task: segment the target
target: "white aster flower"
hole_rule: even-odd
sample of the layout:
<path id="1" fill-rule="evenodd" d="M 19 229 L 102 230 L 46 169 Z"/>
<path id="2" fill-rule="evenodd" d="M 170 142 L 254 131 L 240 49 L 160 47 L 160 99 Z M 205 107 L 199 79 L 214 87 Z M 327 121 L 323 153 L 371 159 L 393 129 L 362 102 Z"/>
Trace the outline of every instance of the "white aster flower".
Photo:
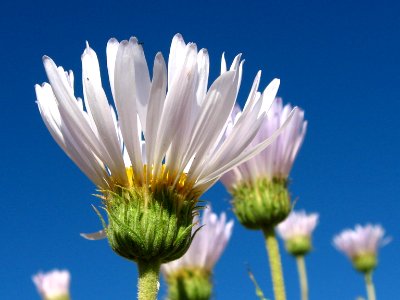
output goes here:
<path id="1" fill-rule="evenodd" d="M 280 81 L 275 78 L 261 94 L 258 90 L 260 72 L 256 77 L 244 110 L 233 122 L 227 122 L 234 107 L 241 81 L 243 62 L 240 55 L 236 56 L 228 71 L 223 57 L 221 74 L 208 89 L 209 59 L 206 49 L 198 51 L 195 43 L 185 43 L 181 35 L 177 34 L 172 41 L 167 67 L 161 52 L 156 55 L 151 78 L 142 47 L 135 38 L 120 42 L 112 38 L 107 45 L 107 61 L 109 80 L 117 114 L 109 103 L 103 87 L 97 54 L 87 45 L 82 57 L 83 100 L 74 94 L 74 74 L 59 67 L 46 55 L 43 60 L 50 84 L 35 85 L 38 106 L 44 122 L 56 142 L 87 176 L 101 189 L 111 189 L 115 186 L 129 187 L 133 185 L 154 187 L 162 183 L 185 193 L 193 191 L 200 195 L 218 180 L 221 175 L 265 149 L 281 131 L 284 121 L 288 122 L 294 112 L 287 107 L 282 115 L 274 121 L 279 123 L 270 128 L 267 134 L 259 137 L 249 145 L 264 122 L 270 105 L 275 97 Z M 291 131 L 283 136 L 288 140 L 292 135 Z M 296 125 L 297 121 L 289 124 L 290 129 Z M 292 149 L 288 156 L 294 156 Z M 228 127 L 229 134 L 225 136 Z"/>
<path id="2" fill-rule="evenodd" d="M 196 236 L 187 252 L 179 259 L 162 265 L 161 269 L 165 276 L 167 276 L 182 269 L 201 269 L 211 273 L 214 266 L 220 257 L 226 246 L 230 238 L 233 227 L 233 220 L 227 222 L 225 213 L 222 213 L 219 218 L 216 214 L 212 212 L 211 208 L 205 208 L 201 222 L 198 222 L 198 218 L 194 219 L 197 224 L 193 227 L 193 232 L 197 231 Z"/>
<path id="3" fill-rule="evenodd" d="M 32 279 L 38 291 L 42 298 L 47 300 L 54 299 L 68 299 L 70 282 L 70 273 L 66 270 L 54 270 L 49 272 L 45 273 L 40 272 L 32 277 Z"/>
<path id="4" fill-rule="evenodd" d="M 303 211 L 296 212 L 292 211 L 287 218 L 276 226 L 276 229 L 278 233 L 285 242 L 285 246 L 287 251 L 291 254 L 297 257 L 299 256 L 303 256 L 309 252 L 312 249 L 311 236 L 318 222 L 319 215 L 314 213 L 308 215 Z"/>
<path id="5" fill-rule="evenodd" d="M 270 180 L 276 178 L 287 179 L 295 159 L 303 142 L 308 122 L 304 120 L 304 111 L 299 108 L 290 122 L 273 144 L 256 156 L 225 174 L 221 179 L 222 183 L 229 189 L 242 182 L 254 182 L 261 178 Z M 257 144 L 261 141 L 270 136 L 284 123 L 292 110 L 292 106 L 289 104 L 283 106 L 281 98 L 276 98 L 272 104 L 260 129 L 251 144 Z M 240 108 L 236 108 L 233 112 L 231 116 L 232 121 L 241 116 Z"/>
<path id="6" fill-rule="evenodd" d="M 311 237 L 312 233 L 317 225 L 319 216 L 315 213 L 310 214 L 306 214 L 305 211 L 300 211 L 298 212 L 292 211 L 288 217 L 281 223 L 276 227 L 278 233 L 282 238 L 282 239 L 286 241 L 298 237 Z"/>
<path id="7" fill-rule="evenodd" d="M 387 238 L 384 238 L 385 232 L 382 226 L 376 225 L 367 224 L 366 226 L 356 225 L 355 230 L 347 229 L 342 232 L 338 235 L 334 237 L 333 242 L 334 246 L 340 251 L 347 255 L 351 259 L 361 255 L 368 254 L 376 255 L 379 248 L 387 244 L 391 240 Z"/>

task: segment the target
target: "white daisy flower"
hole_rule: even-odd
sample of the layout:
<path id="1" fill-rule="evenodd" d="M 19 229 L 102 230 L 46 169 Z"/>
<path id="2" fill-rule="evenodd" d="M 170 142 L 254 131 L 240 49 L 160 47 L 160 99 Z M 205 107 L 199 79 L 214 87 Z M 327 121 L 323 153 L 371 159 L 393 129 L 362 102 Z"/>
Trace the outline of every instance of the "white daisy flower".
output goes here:
<path id="1" fill-rule="evenodd" d="M 70 274 L 67 270 L 52 270 L 52 271 L 45 273 L 40 272 L 32 277 L 32 279 L 38 291 L 42 298 L 47 300 L 58 299 L 69 299 Z"/>
<path id="2" fill-rule="evenodd" d="M 298 237 L 311 237 L 312 233 L 316 227 L 318 221 L 319 215 L 315 213 L 310 214 L 306 214 L 305 211 L 301 211 L 297 212 L 293 210 L 288 217 L 276 227 L 278 233 L 282 238 L 282 239 L 286 241 Z"/>
<path id="3" fill-rule="evenodd" d="M 390 242 L 390 238 L 384 238 L 385 230 L 379 225 L 374 225 L 368 224 L 365 226 L 356 225 L 355 230 L 348 229 L 343 231 L 338 235 L 334 237 L 333 242 L 334 246 L 340 251 L 344 253 L 351 261 L 355 269 L 360 272 L 366 274 L 367 286 L 372 283 L 371 273 L 376 267 L 378 263 L 378 249 Z"/>
<path id="4" fill-rule="evenodd" d="M 50 58 L 45 56 L 43 61 L 50 84 L 36 85 L 37 102 L 44 122 L 56 142 L 98 188 L 102 193 L 103 202 L 108 218 L 108 224 L 102 219 L 104 230 L 94 234 L 82 235 L 90 239 L 99 239 L 107 236 L 110 246 L 117 254 L 137 263 L 139 271 L 139 298 L 146 296 L 155 298 L 158 291 L 156 281 L 160 264 L 175 260 L 184 254 L 192 241 L 191 231 L 199 197 L 226 172 L 256 155 L 271 144 L 295 115 L 295 108 L 288 114 L 286 122 L 269 136 L 252 143 L 267 116 L 267 112 L 276 95 L 280 80 L 274 79 L 261 94 L 258 90 L 260 72 L 256 77 L 243 112 L 231 123 L 230 116 L 233 110 L 241 83 L 243 62 L 240 55 L 236 56 L 228 71 L 224 57 L 221 63 L 221 75 L 209 86 L 209 58 L 206 49 L 198 50 L 195 43 L 185 43 L 181 35 L 177 33 L 172 40 L 167 66 L 161 53 L 155 56 L 151 77 L 142 47 L 135 38 L 120 42 L 112 38 L 107 45 L 107 59 L 108 75 L 115 107 L 109 103 L 103 86 L 97 54 L 87 45 L 82 57 L 83 100 L 75 95 L 73 74 L 56 65 Z"/>
<path id="5" fill-rule="evenodd" d="M 351 259 L 363 254 L 372 254 L 376 255 L 379 248 L 387 244 L 391 240 L 387 238 L 384 238 L 385 232 L 382 226 L 376 225 L 367 224 L 366 226 L 356 225 L 355 230 L 347 229 L 343 231 L 338 235 L 334 237 L 333 242 L 334 246 L 340 251 L 342 252 Z"/>
<path id="6" fill-rule="evenodd" d="M 319 215 L 315 213 L 307 215 L 303 210 L 298 212 L 292 211 L 287 218 L 276 226 L 276 229 L 278 233 L 285 242 L 285 246 L 287 251 L 291 254 L 295 256 L 302 256 L 308 253 L 312 248 L 311 236 L 318 222 Z"/>
<path id="7" fill-rule="evenodd" d="M 274 79 L 262 93 L 257 92 L 260 76 L 260 72 L 256 77 L 244 111 L 233 123 L 228 121 L 234 106 L 241 82 L 243 62 L 240 55 L 236 56 L 228 71 L 223 56 L 221 74 L 208 89 L 209 59 L 206 49 L 198 51 L 195 43 L 185 43 L 181 35 L 177 33 L 172 41 L 167 67 L 161 52 L 156 55 L 151 78 L 142 47 L 135 38 L 120 42 L 112 38 L 107 44 L 107 63 L 110 86 L 117 113 L 108 101 L 101 77 L 99 64 L 96 53 L 87 45 L 82 57 L 83 100 L 75 95 L 73 73 L 65 71 L 45 55 L 43 61 L 50 84 L 36 85 L 37 102 L 44 122 L 56 142 L 87 176 L 102 189 L 111 189 L 116 185 L 124 187 L 148 185 L 153 188 L 158 185 L 165 184 L 183 192 L 201 194 L 215 183 L 221 175 L 265 149 L 282 131 L 285 120 L 287 124 L 295 112 L 286 109 L 277 126 L 255 142 L 254 138 L 267 117 L 267 112 L 277 92 L 280 80 Z M 229 126 L 229 135 L 225 134 Z"/>

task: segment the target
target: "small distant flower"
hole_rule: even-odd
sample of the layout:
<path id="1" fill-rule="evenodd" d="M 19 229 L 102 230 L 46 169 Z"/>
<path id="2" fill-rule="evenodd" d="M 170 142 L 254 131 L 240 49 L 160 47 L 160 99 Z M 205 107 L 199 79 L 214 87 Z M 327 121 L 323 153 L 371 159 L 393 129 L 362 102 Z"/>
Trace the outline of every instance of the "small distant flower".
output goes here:
<path id="1" fill-rule="evenodd" d="M 286 128 L 282 132 L 275 142 L 266 149 L 251 159 L 222 176 L 221 180 L 226 187 L 230 189 L 244 182 L 254 182 L 261 178 L 267 178 L 271 180 L 275 178 L 283 179 L 287 178 L 304 139 L 307 127 L 307 121 L 304 120 L 304 112 L 300 107 Z M 287 118 L 290 112 L 294 108 L 289 104 L 283 106 L 283 102 L 281 98 L 276 98 L 267 114 L 267 117 L 264 121 L 253 142 L 255 144 L 269 136 L 280 127 Z M 240 109 L 236 108 L 231 117 L 234 119 L 241 115 Z"/>
<path id="2" fill-rule="evenodd" d="M 69 299 L 70 274 L 67 270 L 56 270 L 58 269 L 45 273 L 40 272 L 32 277 L 32 279 L 39 293 L 43 299 L 48 300 L 56 300 L 61 299 L 59 300 Z"/>
<path id="3" fill-rule="evenodd" d="M 242 224 L 248 228 L 253 229 L 257 229 L 274 226 L 279 223 L 287 217 L 291 209 L 289 193 L 287 189 L 288 183 L 288 176 L 296 157 L 303 142 L 308 122 L 304 120 L 304 111 L 299 108 L 288 125 L 271 145 L 266 149 L 249 160 L 236 167 L 221 177 L 222 182 L 233 197 L 233 204 L 235 213 Z M 282 98 L 276 98 L 267 114 L 267 118 L 263 122 L 260 129 L 251 143 L 255 144 L 269 136 L 278 128 L 279 128 L 287 117 L 292 108 L 290 104 L 283 106 Z M 243 114 L 237 106 L 231 116 L 232 122 Z"/>
<path id="4" fill-rule="evenodd" d="M 210 208 L 205 208 L 202 219 L 192 230 L 195 231 L 202 227 L 197 233 L 188 251 L 181 258 L 161 266 L 161 270 L 166 278 L 169 286 L 169 300 L 186 299 L 209 299 L 212 292 L 212 284 L 211 282 L 212 270 L 214 266 L 224 250 L 232 232 L 233 224 L 232 220 L 227 223 L 225 213 L 222 213 L 219 218 Z M 195 222 L 198 222 L 197 217 Z"/>
<path id="5" fill-rule="evenodd" d="M 308 215 L 303 211 L 296 212 L 294 210 L 285 220 L 276 227 L 278 233 L 282 238 L 285 241 L 288 252 L 294 255 L 303 255 L 311 250 L 311 236 L 318 222 L 319 214 L 313 213 Z"/>
<path id="6" fill-rule="evenodd" d="M 293 211 L 284 221 L 277 226 L 277 230 L 282 239 L 287 240 L 299 236 L 311 236 L 311 235 L 315 228 L 318 223 L 319 215 L 315 213 L 310 214 L 306 214 L 305 211 Z"/>
<path id="7" fill-rule="evenodd" d="M 161 268 L 164 274 L 168 275 L 182 268 L 198 268 L 211 271 L 223 252 L 231 236 L 233 225 L 233 220 L 227 222 L 225 213 L 222 213 L 218 219 L 218 215 L 212 212 L 211 208 L 204 208 L 203 216 L 200 223 L 196 217 L 195 222 L 199 222 L 193 227 L 193 233 L 200 228 L 190 247 L 183 257 L 174 261 L 162 265 Z"/>
<path id="8" fill-rule="evenodd" d="M 355 230 L 347 229 L 342 232 L 338 235 L 334 237 L 333 242 L 334 246 L 340 251 L 342 252 L 351 259 L 355 268 L 362 272 L 367 272 L 373 270 L 377 264 L 377 259 L 378 249 L 388 243 L 391 239 L 384 238 L 385 232 L 382 226 L 367 224 L 366 226 L 356 225 Z"/>

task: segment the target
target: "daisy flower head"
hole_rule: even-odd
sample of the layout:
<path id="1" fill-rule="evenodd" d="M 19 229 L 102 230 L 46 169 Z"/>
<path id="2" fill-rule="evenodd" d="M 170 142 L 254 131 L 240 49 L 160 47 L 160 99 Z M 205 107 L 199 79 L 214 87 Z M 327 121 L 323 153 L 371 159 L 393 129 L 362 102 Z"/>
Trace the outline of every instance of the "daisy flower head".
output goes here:
<path id="1" fill-rule="evenodd" d="M 266 178 L 270 180 L 277 179 L 287 180 L 295 159 L 303 143 L 307 127 L 307 122 L 304 118 L 304 110 L 299 108 L 288 125 L 271 145 L 256 156 L 223 175 L 221 180 L 227 189 L 233 189 L 237 186 L 247 182 L 255 183 L 262 178 Z M 252 143 L 258 143 L 273 134 L 286 120 L 293 108 L 289 103 L 284 106 L 281 98 L 277 98 L 272 103 L 265 119 Z M 241 114 L 240 109 L 236 108 L 231 117 L 232 119 Z"/>
<path id="2" fill-rule="evenodd" d="M 289 174 L 295 159 L 304 140 L 307 127 L 307 122 L 304 118 L 304 111 L 299 108 L 288 125 L 276 139 L 273 144 L 257 155 L 236 167 L 222 176 L 221 181 L 232 195 L 234 210 L 241 223 L 248 228 L 253 229 L 258 229 L 264 227 L 274 226 L 282 221 L 287 217 L 291 210 L 290 197 L 287 187 Z M 293 108 L 289 103 L 284 106 L 281 98 L 276 98 L 267 113 L 267 117 L 263 122 L 260 129 L 251 143 L 256 144 L 267 137 L 272 135 L 285 121 Z M 237 107 L 230 116 L 233 121 L 243 113 Z"/>
<path id="3" fill-rule="evenodd" d="M 310 214 L 306 214 L 305 211 L 292 211 L 287 218 L 276 227 L 278 233 L 285 242 L 286 250 L 291 254 L 295 256 L 299 255 L 303 255 L 309 252 L 312 248 L 311 239 L 312 233 L 316 227 L 319 219 L 319 215 L 315 213 Z"/>
<path id="4" fill-rule="evenodd" d="M 368 224 L 364 226 L 356 225 L 354 230 L 352 229 L 346 229 L 333 238 L 333 243 L 337 250 L 344 253 L 352 262 L 355 269 L 361 272 L 371 272 L 377 265 L 377 259 L 378 249 L 390 242 L 390 238 L 384 238 L 385 232 L 382 226 Z"/>
<path id="5" fill-rule="evenodd" d="M 198 198 L 226 172 L 265 149 L 277 137 L 294 114 L 294 109 L 287 117 L 287 121 L 270 136 L 253 141 L 267 116 L 267 112 L 277 92 L 280 80 L 274 79 L 262 93 L 258 92 L 260 72 L 256 77 L 244 111 L 233 123 L 228 121 L 233 110 L 241 82 L 243 62 L 238 54 L 228 70 L 223 56 L 220 76 L 209 85 L 209 59 L 207 49 L 198 49 L 195 43 L 185 43 L 181 34 L 176 34 L 172 41 L 167 65 L 162 54 L 156 53 L 151 76 L 142 46 L 135 37 L 119 42 L 115 39 L 110 39 L 106 48 L 108 75 L 114 106 L 109 103 L 103 86 L 97 54 L 88 44 L 82 55 L 83 100 L 75 95 L 73 74 L 56 65 L 47 55 L 43 60 L 49 82 L 36 86 L 37 101 L 43 121 L 57 143 L 95 185 L 99 188 L 108 217 L 108 224 L 103 220 L 104 231 L 88 238 L 107 237 L 113 250 L 124 257 L 136 261 L 156 258 L 163 262 L 171 261 L 181 256 L 190 245 L 193 216 L 196 212 Z"/>
<path id="6" fill-rule="evenodd" d="M 33 276 L 32 279 L 42 299 L 47 300 L 69 300 L 70 273 L 66 270 L 58 270 L 56 269 L 49 272 L 45 273 L 40 272 Z"/>
<path id="7" fill-rule="evenodd" d="M 187 252 L 181 258 L 162 265 L 161 269 L 169 285 L 169 299 L 204 299 L 208 299 L 211 295 L 212 286 L 211 281 L 212 270 L 225 248 L 231 236 L 233 227 L 233 220 L 228 222 L 224 212 L 219 216 L 213 212 L 211 208 L 208 207 L 203 210 L 203 215 L 201 221 L 196 216 L 194 221 L 195 225 L 192 230 L 196 232 L 196 236 Z M 179 286 L 186 288 L 179 290 Z M 176 294 L 181 294 L 179 298 Z M 186 294 L 186 298 L 182 294 Z"/>

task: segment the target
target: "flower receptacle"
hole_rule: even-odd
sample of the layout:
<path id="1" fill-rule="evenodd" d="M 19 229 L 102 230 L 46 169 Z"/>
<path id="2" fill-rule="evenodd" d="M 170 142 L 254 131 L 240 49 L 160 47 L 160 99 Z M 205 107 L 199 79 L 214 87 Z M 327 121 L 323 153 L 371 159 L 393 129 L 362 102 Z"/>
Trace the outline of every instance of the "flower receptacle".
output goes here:
<path id="1" fill-rule="evenodd" d="M 171 274 L 167 278 L 168 285 L 169 287 L 168 296 L 168 300 L 186 300 L 190 299 L 201 300 L 207 300 L 211 298 L 212 290 L 211 273 L 203 269 L 199 268 L 183 268 Z"/>
<path id="2" fill-rule="evenodd" d="M 233 200 L 233 205 L 234 211 L 239 221 L 246 227 L 250 229 L 258 229 L 274 227 L 288 216 L 291 210 L 290 197 L 287 187 L 287 179 L 274 179 L 270 180 L 265 178 L 266 179 L 259 179 L 253 183 L 244 183 L 237 186 L 232 190 Z"/>
<path id="3" fill-rule="evenodd" d="M 294 256 L 302 256 L 306 254 L 312 250 L 312 246 L 311 239 L 309 236 L 296 236 L 285 241 L 285 245 L 287 252 Z"/>
<path id="4" fill-rule="evenodd" d="M 165 263 L 176 259 L 182 256 L 190 246 L 193 236 L 192 237 L 193 218 L 198 209 L 197 205 L 197 198 L 188 198 L 178 193 L 173 189 L 166 186 L 159 187 L 155 190 L 151 191 L 146 186 L 138 187 L 134 186 L 129 188 L 118 188 L 117 191 L 108 191 L 104 192 L 104 202 L 108 217 L 109 224 L 106 228 L 107 237 L 111 248 L 118 254 L 123 257 L 133 261 L 151 261 L 156 260 Z"/>
<path id="5" fill-rule="evenodd" d="M 63 295 L 61 295 L 53 297 L 46 297 L 45 300 L 70 300 L 70 296 L 67 294 Z"/>
<path id="6" fill-rule="evenodd" d="M 353 257 L 352 260 L 353 265 L 356 270 L 362 273 L 369 273 L 373 271 L 376 268 L 377 264 L 377 255 L 373 253 L 363 253 Z"/>

